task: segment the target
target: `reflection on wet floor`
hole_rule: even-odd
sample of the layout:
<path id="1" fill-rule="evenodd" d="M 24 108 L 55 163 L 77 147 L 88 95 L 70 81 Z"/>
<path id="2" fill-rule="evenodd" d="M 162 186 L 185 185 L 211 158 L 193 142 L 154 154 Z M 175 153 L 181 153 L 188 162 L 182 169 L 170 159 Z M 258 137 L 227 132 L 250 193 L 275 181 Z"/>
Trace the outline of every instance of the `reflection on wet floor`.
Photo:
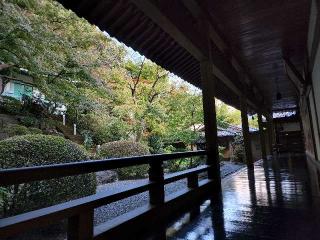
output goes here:
<path id="1" fill-rule="evenodd" d="M 166 228 L 165 234 L 167 239 L 177 240 L 242 239 L 309 239 L 307 240 L 319 239 L 320 221 L 318 198 L 310 193 L 309 175 L 304 157 L 300 155 L 286 155 L 272 160 L 260 161 L 256 163 L 254 171 L 243 170 L 237 174 L 223 180 L 222 184 L 223 190 L 223 195 L 222 199 L 213 201 L 207 200 L 200 207 L 200 214 L 187 214 Z"/>

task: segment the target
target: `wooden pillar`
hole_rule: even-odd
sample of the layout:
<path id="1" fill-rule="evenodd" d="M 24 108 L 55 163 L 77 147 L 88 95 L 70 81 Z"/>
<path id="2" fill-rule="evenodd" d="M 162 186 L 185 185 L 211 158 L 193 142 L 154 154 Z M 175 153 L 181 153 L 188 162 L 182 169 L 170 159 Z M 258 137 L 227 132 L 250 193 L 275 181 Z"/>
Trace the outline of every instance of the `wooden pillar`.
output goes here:
<path id="1" fill-rule="evenodd" d="M 212 73 L 212 65 L 210 61 L 202 61 L 201 64 L 201 73 L 202 87 L 203 103 L 204 121 L 205 129 L 206 149 L 208 153 L 207 160 L 207 164 L 211 166 L 208 172 L 208 178 L 214 180 L 215 193 L 221 193 L 220 167 L 219 158 L 218 145 L 217 132 L 217 128 L 215 104 L 215 79 Z"/>
<path id="2" fill-rule="evenodd" d="M 267 159 L 266 156 L 266 146 L 264 132 L 263 128 L 262 117 L 261 113 L 258 113 L 258 117 L 259 131 L 260 137 L 261 151 L 262 157 L 263 159 Z"/>
<path id="3" fill-rule="evenodd" d="M 272 116 L 271 114 L 267 119 L 267 124 L 268 138 L 268 142 L 269 152 L 271 156 L 273 153 L 273 131 L 274 133 L 273 129 Z"/>
<path id="4" fill-rule="evenodd" d="M 247 112 L 247 102 L 245 97 L 243 95 L 241 98 L 241 114 L 242 126 L 242 130 L 244 141 L 245 152 L 246 158 L 247 167 L 251 169 L 253 168 L 253 161 L 251 144 L 250 137 L 249 126 Z"/>
<path id="5" fill-rule="evenodd" d="M 219 158 L 217 132 L 216 110 L 215 108 L 216 78 L 213 74 L 213 64 L 211 50 L 211 41 L 209 35 L 209 23 L 204 19 L 201 21 L 202 39 L 204 51 L 208 53 L 207 57 L 200 62 L 201 81 L 202 89 L 203 103 L 204 121 L 205 129 L 206 149 L 208 153 L 207 158 L 207 164 L 211 166 L 208 172 L 208 178 L 213 180 L 214 194 L 221 195 L 220 163 Z"/>

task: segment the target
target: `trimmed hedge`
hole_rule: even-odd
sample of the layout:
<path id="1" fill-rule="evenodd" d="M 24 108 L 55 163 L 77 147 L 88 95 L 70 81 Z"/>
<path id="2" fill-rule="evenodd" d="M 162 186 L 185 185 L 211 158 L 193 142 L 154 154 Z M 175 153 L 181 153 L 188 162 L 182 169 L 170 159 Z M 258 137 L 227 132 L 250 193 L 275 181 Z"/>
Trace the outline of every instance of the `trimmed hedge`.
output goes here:
<path id="1" fill-rule="evenodd" d="M 98 154 L 100 158 L 115 158 L 135 156 L 140 156 L 149 154 L 149 151 L 147 147 L 139 143 L 130 141 L 113 141 L 115 142 L 106 143 L 102 145 L 100 149 Z M 149 167 L 148 165 L 142 165 L 138 166 L 134 166 L 126 168 L 117 169 L 119 179 L 134 179 L 143 178 L 147 176 Z"/>
<path id="2" fill-rule="evenodd" d="M 6 113 L 16 115 L 21 113 L 23 108 L 23 107 L 22 103 L 18 100 L 12 97 L 7 96 L 3 96 L 2 98 L 3 100 L 0 106 L 0 109 Z"/>
<path id="3" fill-rule="evenodd" d="M 31 135 L 32 134 L 42 134 L 43 133 L 41 129 L 32 127 L 29 127 L 28 129 Z"/>
<path id="4" fill-rule="evenodd" d="M 27 127 L 23 126 L 24 125 L 13 124 L 9 124 L 4 130 L 4 132 L 8 134 L 11 137 L 18 135 L 25 135 L 30 133 Z"/>
<path id="5" fill-rule="evenodd" d="M 41 129 L 32 127 L 28 128 L 25 126 L 17 124 L 9 124 L 4 128 L 4 132 L 6 133 L 11 137 L 19 135 L 36 134 L 42 134 L 42 130 Z"/>
<path id="6" fill-rule="evenodd" d="M 86 174 L 82 175 L 29 183 L 12 186 L 5 188 L 6 194 L 3 199 L 3 206 L 0 212 L 2 216 L 8 216 L 45 207 L 85 196 L 94 194 L 96 189 L 96 181 L 95 174 Z M 0 168 L 6 169 L 59 163 L 82 161 L 88 159 L 88 157 L 84 150 L 78 145 L 61 137 L 37 134 L 39 135 L 30 135 L 18 136 L 7 139 L 0 142 Z"/>

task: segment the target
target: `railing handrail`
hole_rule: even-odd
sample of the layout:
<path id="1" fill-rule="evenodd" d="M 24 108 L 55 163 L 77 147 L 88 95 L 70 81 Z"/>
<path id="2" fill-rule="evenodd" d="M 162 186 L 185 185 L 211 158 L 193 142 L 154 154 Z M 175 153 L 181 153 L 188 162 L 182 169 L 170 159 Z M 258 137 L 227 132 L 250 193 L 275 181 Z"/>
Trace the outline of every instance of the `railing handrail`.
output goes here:
<path id="1" fill-rule="evenodd" d="M 173 153 L 163 154 L 158 154 L 139 156 L 131 157 L 115 158 L 100 160 L 90 160 L 78 162 L 74 162 L 58 164 L 36 166 L 28 167 L 5 169 L 0 170 L 0 186 L 6 186 L 10 185 L 50 179 L 82 174 L 101 171 L 133 166 L 145 164 L 150 164 L 151 162 L 160 161 L 160 162 L 182 158 L 189 157 L 199 156 L 203 156 L 207 154 L 207 152 L 203 150 L 198 151 L 193 151 Z"/>
<path id="2" fill-rule="evenodd" d="M 83 211 L 96 208 L 122 199 L 148 190 L 153 183 L 147 180 L 133 186 L 129 186 L 122 189 L 119 189 L 111 193 L 106 191 L 98 193 L 92 195 L 77 199 L 62 203 L 21 214 L 1 219 L 0 224 L 0 230 L 1 232 L 0 237 L 13 235 L 18 231 L 26 231 L 30 228 L 34 228 L 36 226 L 46 226 L 48 222 L 58 222 L 80 213 Z"/>
<path id="3" fill-rule="evenodd" d="M 208 174 L 208 179 L 204 180 L 199 185 L 199 174 L 208 171 L 212 167 L 209 165 L 203 165 L 190 169 L 166 175 L 164 175 L 162 161 L 183 158 L 208 155 L 206 151 L 193 151 L 168 154 L 147 155 L 143 156 L 88 161 L 72 163 L 58 164 L 42 166 L 0 170 L 0 177 L 1 185 L 8 185 L 28 182 L 37 180 L 41 180 L 86 173 L 122 167 L 126 167 L 144 164 L 149 164 L 149 178 L 139 183 L 109 192 L 103 192 L 40 209 L 1 219 L 0 224 L 0 238 L 4 238 L 24 232 L 32 228 L 36 228 L 60 221 L 64 219 L 68 219 L 68 231 L 67 229 L 68 240 L 95 239 L 95 228 L 104 229 L 101 234 L 105 235 L 114 227 L 121 226 L 132 223 L 133 220 L 131 215 L 120 217 L 122 219 L 117 224 L 105 229 L 105 225 L 93 227 L 94 209 L 101 206 L 138 194 L 142 192 L 149 191 L 149 207 L 147 212 L 138 214 L 135 219 L 145 218 L 149 215 L 156 209 L 160 211 L 166 210 L 168 215 L 172 211 L 171 206 L 180 205 L 182 200 L 190 198 L 190 194 L 193 193 L 198 197 L 193 200 L 195 201 L 204 194 L 204 188 L 208 192 L 213 181 Z M 180 192 L 174 196 L 165 196 L 164 185 L 187 177 L 187 185 L 188 189 Z"/>

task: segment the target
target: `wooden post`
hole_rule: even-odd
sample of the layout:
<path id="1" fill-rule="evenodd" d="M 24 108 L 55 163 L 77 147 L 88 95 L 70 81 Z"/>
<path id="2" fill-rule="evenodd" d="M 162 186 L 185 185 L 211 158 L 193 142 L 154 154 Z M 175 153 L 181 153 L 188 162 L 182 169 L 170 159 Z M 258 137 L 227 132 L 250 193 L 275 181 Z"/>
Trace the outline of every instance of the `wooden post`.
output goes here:
<path id="1" fill-rule="evenodd" d="M 93 210 L 85 211 L 82 214 L 70 217 L 68 220 L 68 224 L 67 239 L 70 240 L 89 240 L 93 239 L 93 214 Z"/>
<path id="2" fill-rule="evenodd" d="M 266 156 L 266 146 L 264 132 L 263 128 L 262 117 L 261 113 L 258 113 L 258 119 L 259 129 L 260 139 L 261 149 L 262 159 L 267 159 Z"/>
<path id="3" fill-rule="evenodd" d="M 197 189 L 195 188 L 199 187 L 198 174 L 193 174 L 187 177 L 187 182 L 188 188 L 193 189 Z M 190 211 L 190 218 L 193 219 L 199 215 L 200 213 L 200 206 L 195 205 Z"/>
<path id="4" fill-rule="evenodd" d="M 208 153 L 207 160 L 207 164 L 211 166 L 208 172 L 208 178 L 213 180 L 214 189 L 214 194 L 221 195 L 221 189 L 220 168 L 218 147 L 217 132 L 216 112 L 215 105 L 216 79 L 213 73 L 213 67 L 211 51 L 211 44 L 209 36 L 209 25 L 207 21 L 203 21 L 201 26 L 204 34 L 203 38 L 205 46 L 203 47 L 207 50 L 208 58 L 203 60 L 200 62 L 201 78 L 202 89 L 203 103 L 204 121 L 205 129 L 206 149 Z"/>
<path id="5" fill-rule="evenodd" d="M 198 174 L 193 174 L 189 176 L 188 175 L 187 182 L 188 188 L 194 189 L 198 187 L 199 185 L 198 178 Z"/>
<path id="6" fill-rule="evenodd" d="M 243 136 L 244 140 L 244 143 L 246 158 L 247 167 L 251 169 L 253 168 L 253 161 L 251 144 L 250 137 L 249 126 L 247 112 L 247 102 L 245 96 L 241 96 L 241 111 L 242 129 Z"/>
<path id="7" fill-rule="evenodd" d="M 270 155 L 273 155 L 273 130 L 272 115 L 267 118 L 267 125 L 268 137 L 268 141 L 269 151 Z"/>
<path id="8" fill-rule="evenodd" d="M 164 202 L 165 195 L 164 190 L 164 186 L 163 179 L 164 181 L 163 163 L 160 161 L 155 161 L 150 163 L 149 174 L 149 180 L 154 183 L 154 186 L 149 190 L 150 204 L 155 205 L 163 204 Z"/>

